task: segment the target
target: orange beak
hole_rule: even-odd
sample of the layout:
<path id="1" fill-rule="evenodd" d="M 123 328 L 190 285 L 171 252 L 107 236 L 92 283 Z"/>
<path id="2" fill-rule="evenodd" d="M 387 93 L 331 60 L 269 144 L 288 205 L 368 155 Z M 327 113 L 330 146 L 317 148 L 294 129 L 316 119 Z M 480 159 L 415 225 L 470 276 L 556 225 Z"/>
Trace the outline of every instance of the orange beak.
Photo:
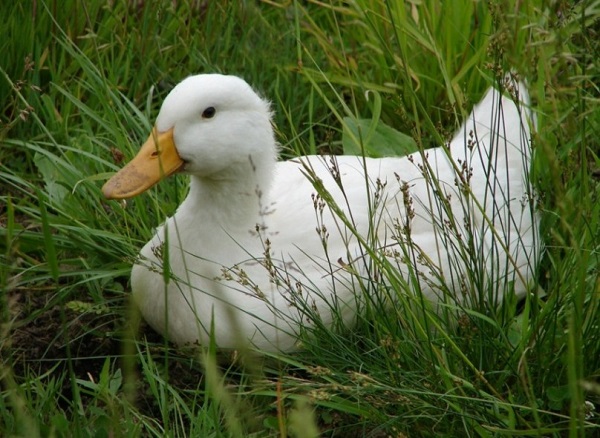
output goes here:
<path id="1" fill-rule="evenodd" d="M 134 197 L 144 192 L 164 178 L 180 170 L 184 163 L 176 150 L 173 137 L 173 128 L 162 133 L 158 133 L 156 126 L 149 137 L 143 145 L 137 155 L 123 168 L 104 184 L 102 191 L 105 197 L 109 199 L 122 199 Z"/>

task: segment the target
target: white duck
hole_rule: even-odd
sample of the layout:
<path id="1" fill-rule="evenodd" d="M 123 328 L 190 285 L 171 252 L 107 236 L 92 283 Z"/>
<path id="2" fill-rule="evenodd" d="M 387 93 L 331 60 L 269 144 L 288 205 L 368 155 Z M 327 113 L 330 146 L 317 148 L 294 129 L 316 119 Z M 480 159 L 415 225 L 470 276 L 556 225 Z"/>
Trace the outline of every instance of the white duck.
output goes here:
<path id="1" fill-rule="evenodd" d="M 206 74 L 186 78 L 172 90 L 163 103 L 154 130 L 136 157 L 102 187 L 106 198 L 130 198 L 148 189 L 162 178 L 181 171 L 191 175 L 189 194 L 172 217 L 167 219 L 141 251 L 140 261 L 133 266 L 131 282 L 134 297 L 147 323 L 176 343 L 208 343 L 212 336 L 220 348 L 237 348 L 247 344 L 264 351 L 295 350 L 299 332 L 319 317 L 325 325 L 333 324 L 332 308 L 351 325 L 363 295 L 356 283 L 367 276 L 371 257 L 386 257 L 414 289 L 418 281 L 420 290 L 434 303 L 452 294 L 458 303 L 467 305 L 476 293 L 495 291 L 490 299 L 499 301 L 511 287 L 519 295 L 524 293 L 532 274 L 538 239 L 535 213 L 528 197 L 527 171 L 530 158 L 530 134 L 527 113 L 510 98 L 491 88 L 449 145 L 449 149 L 437 148 L 410 157 L 373 159 L 350 156 L 329 157 L 309 156 L 286 162 L 277 162 L 278 150 L 273 133 L 269 103 L 259 97 L 246 82 L 237 77 Z M 477 280 L 466 278 L 467 264 L 484 275 Z M 529 103 L 525 88 L 513 86 L 523 103 Z M 337 213 L 322 201 L 330 195 L 337 206 Z M 364 243 L 377 250 L 368 257 Z M 409 264 L 418 270 L 418 276 L 410 276 Z M 170 279 L 165 282 L 163 272 L 168 266 Z"/>

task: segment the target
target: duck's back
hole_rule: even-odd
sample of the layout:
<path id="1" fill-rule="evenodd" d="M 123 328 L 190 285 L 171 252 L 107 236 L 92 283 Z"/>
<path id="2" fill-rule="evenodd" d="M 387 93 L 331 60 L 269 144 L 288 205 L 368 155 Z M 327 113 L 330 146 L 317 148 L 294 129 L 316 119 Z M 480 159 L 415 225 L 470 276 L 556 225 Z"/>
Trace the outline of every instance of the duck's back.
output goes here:
<path id="1" fill-rule="evenodd" d="M 511 290 L 522 296 L 531 277 L 537 242 L 537 223 L 528 182 L 530 147 L 529 112 L 491 88 L 447 147 L 426 150 L 408 157 L 375 159 L 349 156 L 333 157 L 312 156 L 278 164 L 277 173 L 270 197 L 273 201 L 265 221 L 274 253 L 286 259 L 290 268 L 296 260 L 299 268 L 306 270 L 317 292 L 334 291 L 338 300 L 353 300 L 352 272 L 364 275 L 374 270 L 368 253 L 374 250 L 398 268 L 410 289 L 417 286 L 434 301 L 446 297 L 468 305 L 471 299 L 497 303 Z M 528 97 L 523 86 L 519 92 L 521 101 L 528 103 Z M 413 276 L 411 268 L 416 268 L 419 274 Z"/>

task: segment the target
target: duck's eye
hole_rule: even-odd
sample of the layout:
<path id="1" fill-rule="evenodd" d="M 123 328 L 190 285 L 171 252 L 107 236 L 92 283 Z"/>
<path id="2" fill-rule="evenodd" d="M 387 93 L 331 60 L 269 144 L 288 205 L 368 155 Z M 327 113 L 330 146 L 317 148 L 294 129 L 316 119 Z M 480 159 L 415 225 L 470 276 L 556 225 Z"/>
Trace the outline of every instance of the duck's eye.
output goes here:
<path id="1" fill-rule="evenodd" d="M 213 118 L 217 110 L 213 107 L 209 107 L 205 109 L 202 114 L 202 118 L 207 119 Z"/>

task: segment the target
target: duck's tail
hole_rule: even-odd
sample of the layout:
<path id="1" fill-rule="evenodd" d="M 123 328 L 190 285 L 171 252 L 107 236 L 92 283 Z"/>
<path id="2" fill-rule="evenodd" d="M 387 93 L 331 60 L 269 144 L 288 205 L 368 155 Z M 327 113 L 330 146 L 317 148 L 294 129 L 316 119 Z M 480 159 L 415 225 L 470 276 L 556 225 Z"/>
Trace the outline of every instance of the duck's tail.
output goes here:
<path id="1" fill-rule="evenodd" d="M 498 177 L 505 168 L 511 175 L 517 169 L 522 168 L 527 175 L 529 170 L 532 152 L 531 147 L 531 132 L 536 129 L 537 125 L 535 114 L 532 110 L 530 96 L 525 82 L 518 79 L 516 73 L 508 73 L 495 87 L 491 87 L 480 102 L 475 107 L 464 127 L 465 136 L 472 136 L 478 146 L 474 151 L 481 161 L 479 165 L 495 170 Z"/>
<path id="2" fill-rule="evenodd" d="M 532 108 L 531 100 L 526 80 L 520 80 L 516 73 L 511 72 L 505 75 L 500 91 L 508 95 L 508 98 L 512 100 L 516 108 L 520 122 L 520 130 L 528 135 L 528 138 L 522 138 L 521 141 L 529 146 L 522 152 L 526 152 L 530 161 L 531 156 L 531 133 L 537 131 L 537 118 L 535 113 Z"/>
<path id="3" fill-rule="evenodd" d="M 472 214 L 470 228 L 479 235 L 481 254 L 485 254 L 486 271 L 493 274 L 491 280 L 501 289 L 503 283 L 513 281 L 516 295 L 521 297 L 527 289 L 527 283 L 532 278 L 539 245 L 537 220 L 530 176 L 532 149 L 531 132 L 537 128 L 537 121 L 531 106 L 530 96 L 525 82 L 519 80 L 515 74 L 509 72 L 497 86 L 489 89 L 480 103 L 476 105 L 464 126 L 463 139 L 459 137 L 453 141 L 454 153 L 463 148 L 463 152 L 471 178 L 470 190 L 482 210 Z"/>

